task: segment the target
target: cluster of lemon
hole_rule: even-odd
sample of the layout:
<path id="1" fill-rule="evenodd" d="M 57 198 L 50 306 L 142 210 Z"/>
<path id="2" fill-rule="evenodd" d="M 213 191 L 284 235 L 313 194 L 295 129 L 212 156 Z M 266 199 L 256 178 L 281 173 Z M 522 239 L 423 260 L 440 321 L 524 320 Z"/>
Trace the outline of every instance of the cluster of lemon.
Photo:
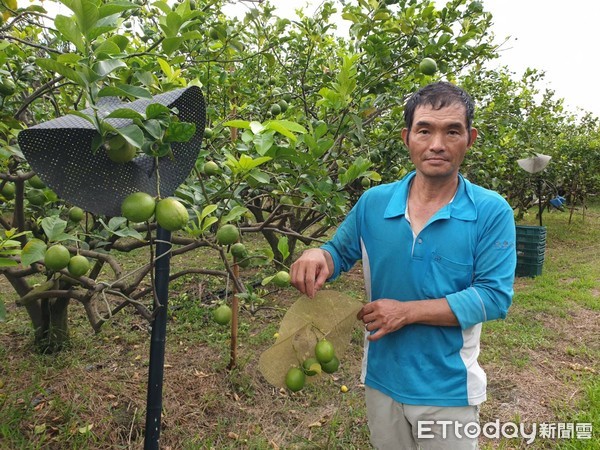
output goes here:
<path id="1" fill-rule="evenodd" d="M 336 372 L 339 368 L 340 362 L 335 353 L 334 345 L 325 338 L 318 341 L 314 348 L 314 356 L 305 359 L 300 367 L 291 367 L 286 374 L 285 383 L 288 389 L 293 392 L 298 392 L 304 387 L 306 380 L 306 376 L 314 376 L 323 372 L 330 374 Z"/>

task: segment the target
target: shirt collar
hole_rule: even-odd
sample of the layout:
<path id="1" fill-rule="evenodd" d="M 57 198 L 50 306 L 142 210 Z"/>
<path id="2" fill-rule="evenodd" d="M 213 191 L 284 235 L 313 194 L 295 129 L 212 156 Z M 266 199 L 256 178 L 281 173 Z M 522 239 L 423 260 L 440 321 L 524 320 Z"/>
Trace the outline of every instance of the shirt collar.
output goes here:
<path id="1" fill-rule="evenodd" d="M 461 175 L 459 173 L 459 185 L 456 193 L 452 201 L 438 212 L 440 218 L 448 218 L 452 217 L 462 220 L 471 221 L 477 219 L 477 212 L 473 198 L 473 185 Z M 404 179 L 399 182 L 398 187 L 391 197 L 384 213 L 384 218 L 391 218 L 403 216 L 406 210 L 409 189 L 416 172 L 412 171 Z"/>

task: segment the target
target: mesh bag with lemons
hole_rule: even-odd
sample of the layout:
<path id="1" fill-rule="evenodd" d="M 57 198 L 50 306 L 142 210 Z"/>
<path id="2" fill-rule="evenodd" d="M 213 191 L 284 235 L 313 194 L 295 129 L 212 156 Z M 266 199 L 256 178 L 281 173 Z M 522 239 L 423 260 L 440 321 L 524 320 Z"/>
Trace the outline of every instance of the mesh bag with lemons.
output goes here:
<path id="1" fill-rule="evenodd" d="M 323 372 L 329 373 L 336 370 L 339 363 L 350 342 L 352 331 L 357 324 L 356 314 L 363 305 L 360 301 L 337 291 L 324 290 L 317 293 L 313 299 L 303 296 L 299 297 L 288 310 L 281 322 L 276 342 L 262 354 L 259 361 L 259 368 L 262 374 L 269 383 L 280 388 L 288 388 L 293 391 L 301 390 L 305 382 L 313 381 Z"/>

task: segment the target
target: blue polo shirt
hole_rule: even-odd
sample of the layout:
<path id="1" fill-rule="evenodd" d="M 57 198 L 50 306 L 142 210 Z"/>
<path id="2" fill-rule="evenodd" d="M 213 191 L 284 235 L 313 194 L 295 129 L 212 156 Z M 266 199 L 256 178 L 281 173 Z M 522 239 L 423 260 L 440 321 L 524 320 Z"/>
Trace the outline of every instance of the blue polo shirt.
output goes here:
<path id="1" fill-rule="evenodd" d="M 419 324 L 408 325 L 373 342 L 365 341 L 362 375 L 363 382 L 402 403 L 437 406 L 456 406 L 477 405 L 486 399 L 486 375 L 477 362 L 480 346 L 481 322 L 505 317 L 512 301 L 514 276 L 516 263 L 514 218 L 512 209 L 500 195 L 471 183 L 459 175 L 458 189 L 453 200 L 434 215 L 416 237 L 406 217 L 409 186 L 416 173 L 412 172 L 400 181 L 375 187 L 364 193 L 338 229 L 334 238 L 321 247 L 332 255 L 335 269 L 330 279 L 334 279 L 362 259 L 368 301 L 386 298 L 401 301 L 446 298 L 460 326 L 435 326 Z"/>

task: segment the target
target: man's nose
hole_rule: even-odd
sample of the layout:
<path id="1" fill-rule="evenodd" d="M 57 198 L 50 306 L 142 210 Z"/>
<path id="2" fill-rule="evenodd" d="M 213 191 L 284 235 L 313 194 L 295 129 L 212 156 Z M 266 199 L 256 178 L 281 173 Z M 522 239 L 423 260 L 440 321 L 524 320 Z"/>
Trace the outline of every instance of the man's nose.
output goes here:
<path id="1" fill-rule="evenodd" d="M 430 142 L 430 150 L 433 151 L 437 152 L 444 151 L 446 146 L 445 134 L 441 133 L 432 133 L 432 138 Z"/>

